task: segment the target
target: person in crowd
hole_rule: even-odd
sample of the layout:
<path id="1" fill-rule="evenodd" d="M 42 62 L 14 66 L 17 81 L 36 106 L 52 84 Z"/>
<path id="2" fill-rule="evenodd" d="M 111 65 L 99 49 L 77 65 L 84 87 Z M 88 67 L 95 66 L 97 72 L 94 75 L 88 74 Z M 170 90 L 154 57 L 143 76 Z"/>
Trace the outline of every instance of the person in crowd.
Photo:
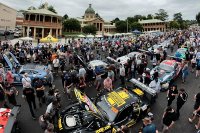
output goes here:
<path id="1" fill-rule="evenodd" d="M 178 94 L 178 90 L 176 85 L 172 85 L 167 92 L 167 99 L 168 103 L 167 106 L 170 106 L 175 98 Z"/>
<path id="2" fill-rule="evenodd" d="M 6 95 L 3 87 L 1 83 L 0 86 L 0 108 L 6 107 L 4 108 L 9 108 L 9 107 L 6 102 Z"/>
<path id="3" fill-rule="evenodd" d="M 177 120 L 180 116 L 180 110 L 186 101 L 187 101 L 188 95 L 184 89 L 182 87 L 179 91 L 177 98 L 177 105 L 176 103 L 177 107 L 176 111 L 177 115 Z"/>
<path id="4" fill-rule="evenodd" d="M 43 83 L 42 80 L 36 77 L 35 80 L 36 81 L 32 84 L 34 84 L 34 89 L 35 87 L 37 97 L 39 102 L 39 106 L 41 107 L 43 105 L 41 104 L 45 102 L 45 93 L 44 92 L 45 88 Z"/>
<path id="5" fill-rule="evenodd" d="M 149 85 L 151 81 L 150 77 L 149 76 L 148 78 L 146 73 L 144 73 L 141 75 L 143 76 L 137 79 L 142 83 L 146 85 Z"/>
<path id="6" fill-rule="evenodd" d="M 70 101 L 72 97 L 71 94 L 73 84 L 72 77 L 70 73 L 66 73 L 64 77 L 64 93 L 67 93 L 67 96 Z"/>
<path id="7" fill-rule="evenodd" d="M 40 116 L 38 120 L 39 122 L 40 127 L 44 130 L 46 130 L 49 123 L 50 123 L 49 120 L 49 116 L 46 114 L 44 114 Z"/>
<path id="8" fill-rule="evenodd" d="M 13 84 L 14 80 L 14 77 L 11 71 L 7 71 L 6 76 L 6 80 L 9 84 Z"/>
<path id="9" fill-rule="evenodd" d="M 35 110 L 36 109 L 35 96 L 35 92 L 33 88 L 29 87 L 25 87 L 23 90 L 23 95 L 22 96 L 27 102 L 29 106 L 30 111 L 33 119 L 35 120 L 36 118 L 35 114 L 33 110 L 33 106 Z"/>
<path id="10" fill-rule="evenodd" d="M 86 85 L 85 81 L 83 77 L 80 77 L 79 80 L 78 87 L 81 92 L 85 93 Z"/>
<path id="11" fill-rule="evenodd" d="M 196 56 L 196 78 L 198 78 L 200 74 L 200 57 L 197 58 Z M 200 52 L 198 52 L 199 54 L 200 56 Z"/>
<path id="12" fill-rule="evenodd" d="M 44 113 L 50 117 L 50 121 L 51 123 L 55 123 L 57 118 L 58 118 L 58 104 L 57 100 L 56 100 L 52 102 L 47 106 L 46 113 Z"/>
<path id="13" fill-rule="evenodd" d="M 134 61 L 132 61 L 131 66 L 131 78 L 135 78 L 136 74 L 136 62 Z"/>
<path id="14" fill-rule="evenodd" d="M 186 78 L 188 75 L 189 74 L 188 65 L 189 64 L 185 63 L 183 64 L 182 73 L 182 83 L 185 83 Z"/>
<path id="15" fill-rule="evenodd" d="M 176 114 L 174 110 L 174 109 L 169 106 L 170 107 L 167 107 L 164 113 L 162 118 L 163 124 L 163 128 L 162 132 L 165 133 L 170 130 L 173 126 L 176 120 Z"/>
<path id="16" fill-rule="evenodd" d="M 81 65 L 80 64 L 79 74 L 79 78 L 82 77 L 85 82 L 86 71 L 85 68 Z"/>
<path id="17" fill-rule="evenodd" d="M 94 77 L 95 77 L 93 69 L 90 67 L 89 67 L 86 72 L 87 73 L 87 77 L 85 78 L 87 78 L 88 86 L 91 87 L 93 86 Z"/>
<path id="18" fill-rule="evenodd" d="M 196 60 L 194 56 L 191 60 L 191 72 L 194 73 L 196 64 Z"/>
<path id="19" fill-rule="evenodd" d="M 0 83 L 3 84 L 5 79 L 5 73 L 4 68 L 2 63 L 0 63 Z"/>
<path id="20" fill-rule="evenodd" d="M 16 97 L 18 94 L 18 93 L 17 89 L 8 82 L 6 80 L 4 87 L 5 85 L 4 89 L 5 87 L 5 93 L 10 104 L 12 104 L 14 106 L 18 105 L 17 104 Z"/>
<path id="21" fill-rule="evenodd" d="M 58 60 L 58 56 L 56 56 L 56 57 L 53 61 L 54 72 L 55 72 L 58 77 L 58 70 L 60 63 L 59 58 Z"/>
<path id="22" fill-rule="evenodd" d="M 94 83 L 95 85 L 96 90 L 99 91 L 100 89 L 102 80 L 101 75 L 100 73 L 96 73 L 96 78 Z"/>
<path id="23" fill-rule="evenodd" d="M 53 88 L 52 87 L 54 80 L 53 74 L 50 69 L 46 69 L 48 70 L 45 72 L 47 72 L 47 76 L 46 77 L 47 83 L 49 87 L 49 88 Z"/>
<path id="24" fill-rule="evenodd" d="M 115 78 L 115 74 L 111 68 L 108 68 L 108 77 L 111 77 L 112 82 L 114 82 Z"/>
<path id="25" fill-rule="evenodd" d="M 112 80 L 109 76 L 104 80 L 103 85 L 104 83 L 104 89 L 108 91 L 109 92 L 113 90 L 113 87 Z"/>
<path id="26" fill-rule="evenodd" d="M 158 133 L 158 129 L 157 131 L 155 124 L 153 124 L 151 118 L 149 117 L 145 117 L 143 120 L 143 127 L 141 132 L 138 133 Z"/>
<path id="27" fill-rule="evenodd" d="M 23 75 L 22 82 L 23 88 L 31 88 L 32 86 L 32 82 L 29 76 L 28 77 L 28 73 L 26 73 Z"/>
<path id="28" fill-rule="evenodd" d="M 198 122 L 195 126 L 196 129 L 199 129 L 200 127 L 200 93 L 197 93 L 194 97 L 195 102 L 194 106 L 194 110 L 193 113 L 192 118 L 190 118 L 188 119 L 191 124 L 196 118 L 198 118 Z"/>
<path id="29" fill-rule="evenodd" d="M 54 130 L 54 125 L 50 123 L 48 123 L 47 129 L 43 132 L 46 133 L 55 133 Z"/>
<path id="30" fill-rule="evenodd" d="M 150 82 L 149 87 L 156 91 L 158 94 L 161 90 L 161 88 L 160 81 L 157 79 L 159 78 L 156 78 Z"/>
<path id="31" fill-rule="evenodd" d="M 46 98 L 45 102 L 46 100 L 46 105 L 48 105 L 52 102 L 56 100 L 56 98 L 54 94 L 55 94 L 54 89 L 50 89 L 48 92 L 48 93 L 45 98 Z"/>
<path id="32" fill-rule="evenodd" d="M 120 64 L 119 74 L 120 74 L 121 85 L 123 85 L 124 87 L 125 83 L 125 75 L 126 77 L 125 73 L 126 75 L 124 65 Z"/>

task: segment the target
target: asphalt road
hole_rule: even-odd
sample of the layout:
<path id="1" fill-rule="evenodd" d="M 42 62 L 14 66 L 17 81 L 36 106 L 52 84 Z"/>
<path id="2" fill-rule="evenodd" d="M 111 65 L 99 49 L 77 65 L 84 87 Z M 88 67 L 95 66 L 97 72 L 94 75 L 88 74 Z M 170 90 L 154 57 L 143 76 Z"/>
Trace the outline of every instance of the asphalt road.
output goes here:
<path id="1" fill-rule="evenodd" d="M 171 130 L 170 129 L 169 133 L 196 133 L 197 131 L 194 126 L 194 124 L 189 124 L 188 119 L 192 114 L 194 102 L 193 99 L 194 95 L 199 92 L 200 84 L 200 78 L 196 79 L 195 78 L 195 74 L 193 73 L 189 73 L 189 75 L 186 80 L 186 83 L 182 84 L 181 82 L 181 78 L 179 76 L 174 83 L 178 85 L 178 89 L 183 88 L 185 89 L 189 96 L 187 101 L 180 111 L 181 116 L 179 120 L 175 122 L 175 124 Z M 17 87 L 18 91 L 20 92 L 18 97 L 17 98 L 18 103 L 22 105 L 20 113 L 18 116 L 18 118 L 22 133 L 41 133 L 45 132 L 39 127 L 38 120 L 33 120 L 30 113 L 28 106 L 28 104 L 23 100 L 21 96 L 22 94 L 22 87 Z M 151 111 L 154 115 L 154 122 L 156 125 L 159 131 L 161 131 L 162 125 L 162 118 L 163 112 L 167 105 L 166 94 L 166 92 L 161 92 L 158 96 L 156 103 L 151 107 Z M 38 110 L 37 108 L 36 112 L 36 116 L 38 117 L 42 114 L 44 114 L 46 109 L 46 105 L 43 105 L 40 109 L 37 103 Z M 61 94 L 62 92 L 62 88 L 61 81 L 60 77 L 56 77 L 55 82 L 56 88 L 60 90 Z M 97 91 L 93 88 L 89 88 L 85 91 L 90 97 L 94 97 Z M 62 109 L 71 103 L 69 102 L 64 94 L 62 94 Z M 133 126 L 131 133 L 136 133 L 141 126 L 143 122 L 140 122 L 134 126 Z M 119 87 L 119 82 L 115 81 L 114 85 L 116 88 Z M 176 102 L 174 99 L 172 106 L 172 107 L 176 108 Z M 36 101 L 38 103 L 37 98 Z"/>

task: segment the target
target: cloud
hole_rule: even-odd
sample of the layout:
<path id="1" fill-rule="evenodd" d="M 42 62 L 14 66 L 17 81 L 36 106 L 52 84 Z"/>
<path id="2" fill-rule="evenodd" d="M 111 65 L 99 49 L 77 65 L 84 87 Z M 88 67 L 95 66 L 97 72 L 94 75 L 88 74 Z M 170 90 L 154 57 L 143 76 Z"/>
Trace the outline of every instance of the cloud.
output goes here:
<path id="1" fill-rule="evenodd" d="M 173 18 L 173 14 L 176 13 L 180 12 L 183 14 L 183 18 L 186 19 L 195 19 L 196 14 L 200 11 L 199 6 L 200 8 L 200 4 L 199 0 L 145 0 L 5 0 L 0 0 L 0 2 L 1 2 L 18 10 L 21 9 L 26 9 L 31 6 L 33 6 L 37 7 L 43 2 L 47 1 L 49 4 L 54 6 L 59 15 L 69 14 L 67 15 L 70 17 L 80 17 L 84 15 L 84 12 L 87 8 L 89 3 L 92 3 L 92 6 L 96 12 L 98 12 L 100 16 L 106 20 L 111 20 L 117 17 L 121 18 L 119 19 L 124 19 L 130 16 L 133 16 L 137 14 L 145 15 L 150 14 L 155 14 L 160 8 L 165 9 L 168 13 L 170 17 L 168 18 L 172 19 Z"/>

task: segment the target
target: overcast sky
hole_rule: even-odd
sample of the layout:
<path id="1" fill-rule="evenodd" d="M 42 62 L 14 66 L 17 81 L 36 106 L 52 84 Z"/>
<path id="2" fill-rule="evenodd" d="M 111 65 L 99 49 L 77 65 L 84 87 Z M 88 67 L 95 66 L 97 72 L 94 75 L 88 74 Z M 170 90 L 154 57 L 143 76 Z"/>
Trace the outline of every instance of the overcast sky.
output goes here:
<path id="1" fill-rule="evenodd" d="M 84 12 L 87 8 L 90 3 L 91 3 L 94 10 L 105 20 L 112 20 L 117 17 L 121 18 L 119 19 L 124 19 L 130 16 L 133 16 L 138 14 L 142 15 L 153 14 L 159 10 L 157 9 L 164 9 L 168 12 L 169 16 L 169 20 L 173 18 L 173 14 L 176 13 L 181 12 L 183 16 L 184 19 L 195 19 L 196 14 L 200 11 L 200 0 L 0 0 L 0 2 L 5 4 L 13 8 L 18 10 L 22 9 L 26 9 L 31 6 L 33 6 L 38 7 L 41 3 L 48 2 L 49 4 L 54 6 L 59 15 L 63 16 L 64 14 L 68 14 L 69 17 L 80 17 L 84 15 Z"/>

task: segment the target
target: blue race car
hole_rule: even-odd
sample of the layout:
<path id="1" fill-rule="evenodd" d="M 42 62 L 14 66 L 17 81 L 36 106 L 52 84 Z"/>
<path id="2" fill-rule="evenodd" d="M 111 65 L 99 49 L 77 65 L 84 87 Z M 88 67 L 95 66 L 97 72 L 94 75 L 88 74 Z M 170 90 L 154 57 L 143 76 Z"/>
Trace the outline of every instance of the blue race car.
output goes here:
<path id="1" fill-rule="evenodd" d="M 16 58 L 13 54 L 9 52 L 9 53 L 4 54 L 3 56 L 5 61 L 7 65 L 6 66 L 6 70 L 11 70 L 14 77 L 14 84 L 21 84 L 21 81 L 23 77 L 24 72 L 25 74 L 26 72 L 31 79 L 37 78 L 35 77 L 42 79 L 46 84 L 46 78 L 47 74 L 45 70 L 47 69 L 47 67 L 43 65 L 32 64 L 20 65 L 19 61 Z"/>

